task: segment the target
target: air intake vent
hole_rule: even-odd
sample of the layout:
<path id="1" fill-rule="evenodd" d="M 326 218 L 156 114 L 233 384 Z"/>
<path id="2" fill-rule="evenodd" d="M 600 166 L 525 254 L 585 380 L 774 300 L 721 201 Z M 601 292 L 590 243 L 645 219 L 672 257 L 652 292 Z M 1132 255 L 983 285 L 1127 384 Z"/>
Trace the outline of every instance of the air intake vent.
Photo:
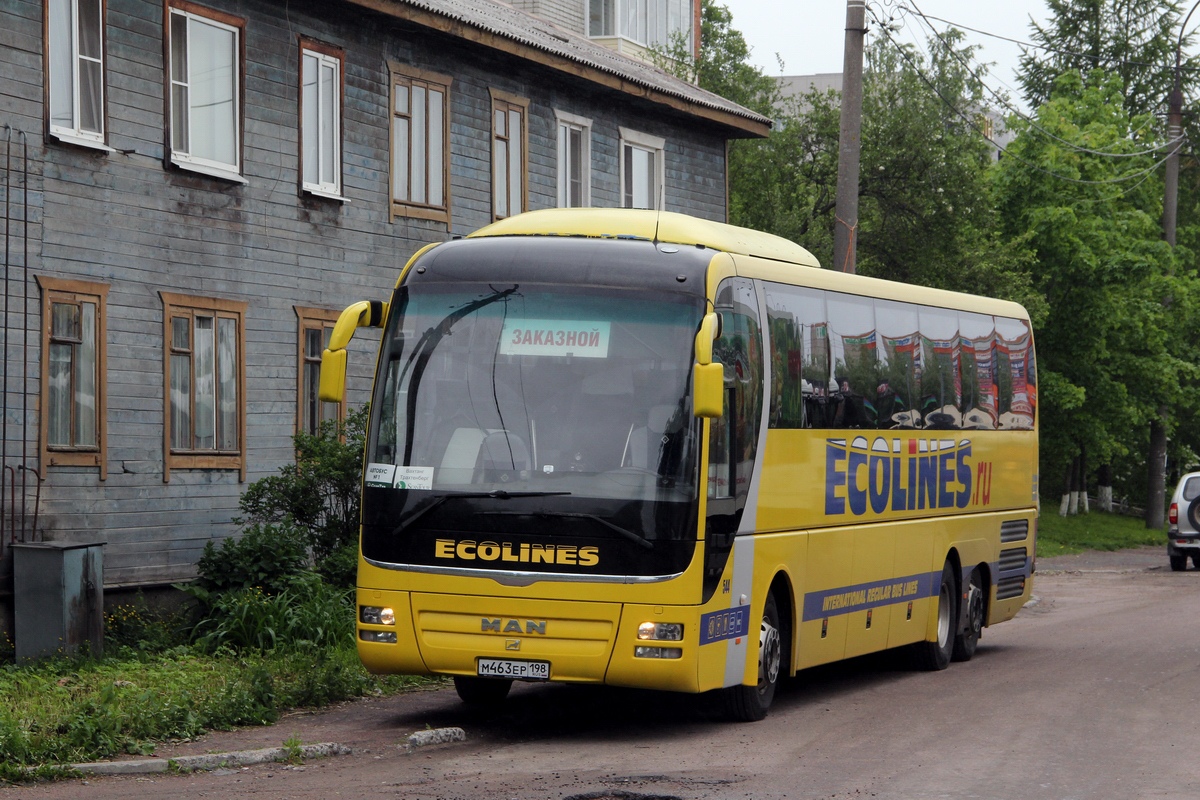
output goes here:
<path id="1" fill-rule="evenodd" d="M 1022 547 L 1003 550 L 1000 554 L 998 567 L 1001 575 L 1017 571 L 1024 573 L 1026 567 L 1027 557 L 1027 548 Z"/>
<path id="2" fill-rule="evenodd" d="M 997 600 L 1002 600 L 1020 596 L 1024 592 L 1025 586 L 1025 576 L 1014 576 L 1016 577 L 1003 578 L 998 581 L 996 595 Z"/>
<path id="3" fill-rule="evenodd" d="M 1022 541 L 1028 538 L 1029 524 L 1027 519 L 1006 521 L 1001 524 L 1000 537 L 1002 543 Z"/>

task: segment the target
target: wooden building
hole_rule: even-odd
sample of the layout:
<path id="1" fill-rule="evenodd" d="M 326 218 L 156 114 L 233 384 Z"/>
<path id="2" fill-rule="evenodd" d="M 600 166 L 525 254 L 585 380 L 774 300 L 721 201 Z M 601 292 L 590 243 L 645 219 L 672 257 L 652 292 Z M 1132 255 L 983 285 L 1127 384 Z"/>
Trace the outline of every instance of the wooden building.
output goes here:
<path id="1" fill-rule="evenodd" d="M 340 309 L 357 299 L 386 297 L 406 259 L 421 245 L 464 234 L 517 211 L 561 205 L 658 207 L 723 221 L 727 216 L 726 150 L 729 139 L 766 135 L 769 120 L 594 41 L 583 28 L 588 0 L 563 25 L 495 0 L 212 0 L 2 0 L 0 11 L 0 148 L 4 262 L 0 428 L 4 527 L 0 532 L 0 605 L 12 593 L 12 543 L 31 540 L 104 541 L 104 581 L 108 589 L 157 586 L 189 577 L 206 542 L 236 532 L 231 521 L 247 482 L 273 473 L 292 458 L 291 436 L 332 410 L 315 402 L 314 378 L 323 337 Z M 350 380 L 352 403 L 367 399 L 374 343 L 356 337 Z M 572 0 L 543 0 L 557 15 Z M 621 0 L 589 0 L 594 7 L 618 6 Z"/>

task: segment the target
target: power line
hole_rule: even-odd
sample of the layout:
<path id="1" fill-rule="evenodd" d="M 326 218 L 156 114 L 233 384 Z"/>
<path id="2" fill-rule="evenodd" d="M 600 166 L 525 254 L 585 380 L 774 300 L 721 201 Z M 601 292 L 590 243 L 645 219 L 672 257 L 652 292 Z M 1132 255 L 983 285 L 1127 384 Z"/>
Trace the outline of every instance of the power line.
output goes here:
<path id="1" fill-rule="evenodd" d="M 943 46 L 947 52 L 961 64 L 995 100 L 1027 123 L 1031 129 L 1072 149 L 1092 155 L 1117 158 L 1139 157 L 1160 151 L 1161 147 L 1170 147 L 1180 142 L 1183 137 L 1144 150 L 1133 152 L 1116 152 L 1095 150 L 1061 138 L 1042 127 L 1032 117 L 1027 115 L 1010 103 L 1005 95 L 993 89 L 979 72 L 975 70 L 928 20 L 937 18 L 927 17 L 913 2 L 911 8 L 902 4 L 900 8 L 919 17 Z"/>
<path id="2" fill-rule="evenodd" d="M 895 46 L 897 51 L 913 70 L 920 80 L 928 86 L 947 108 L 956 114 L 970 127 L 1005 155 L 1016 160 L 1037 171 L 1066 182 L 1085 185 L 1114 185 L 1146 176 L 1164 163 L 1170 156 L 1165 157 L 1143 170 L 1115 178 L 1103 180 L 1087 180 L 1059 174 L 1045 168 L 1011 152 L 984 132 L 977 123 L 942 94 L 938 88 L 912 59 L 904 48 L 892 35 L 890 28 L 871 11 L 884 34 Z"/>

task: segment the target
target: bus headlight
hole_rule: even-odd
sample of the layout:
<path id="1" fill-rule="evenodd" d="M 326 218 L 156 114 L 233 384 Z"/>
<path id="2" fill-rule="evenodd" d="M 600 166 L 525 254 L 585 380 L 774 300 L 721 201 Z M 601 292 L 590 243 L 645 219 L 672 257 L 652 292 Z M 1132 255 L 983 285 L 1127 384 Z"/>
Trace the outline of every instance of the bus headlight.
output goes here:
<path id="1" fill-rule="evenodd" d="M 634 654 L 636 658 L 671 659 L 677 659 L 682 658 L 683 650 L 680 648 L 675 648 L 644 646 L 636 646 Z"/>
<path id="2" fill-rule="evenodd" d="M 637 637 L 640 640 L 671 641 L 683 641 L 683 625 L 679 623 L 666 623 L 644 622 L 639 625 Z"/>
<path id="3" fill-rule="evenodd" d="M 380 625 L 395 625 L 395 618 L 393 609 L 389 607 L 382 607 L 362 606 L 360 609 L 360 621 L 365 624 Z"/>

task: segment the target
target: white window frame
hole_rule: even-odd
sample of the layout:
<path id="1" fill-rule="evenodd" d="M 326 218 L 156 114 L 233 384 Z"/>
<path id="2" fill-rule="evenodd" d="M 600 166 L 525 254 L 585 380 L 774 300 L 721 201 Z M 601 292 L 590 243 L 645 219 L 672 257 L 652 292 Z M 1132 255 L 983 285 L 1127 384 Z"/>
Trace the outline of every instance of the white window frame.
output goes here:
<path id="1" fill-rule="evenodd" d="M 179 2 L 170 6 L 166 36 L 167 40 L 166 101 L 171 163 L 180 168 L 242 183 L 247 183 L 241 175 L 242 159 L 242 110 L 241 106 L 243 89 L 243 25 L 215 18 L 218 12 L 209 12 L 191 4 Z M 191 152 L 190 146 L 193 139 L 191 93 L 194 81 L 191 73 L 192 59 L 187 59 L 185 80 L 176 80 L 174 73 L 175 48 L 173 31 L 176 24 L 183 24 L 187 33 L 187 49 L 191 50 L 191 24 L 201 24 L 232 33 L 233 94 L 232 101 L 233 115 L 231 129 L 224 132 L 232 137 L 233 160 L 229 163 L 199 156 Z M 176 91 L 187 92 L 188 99 L 184 108 L 186 112 L 187 140 L 183 146 L 179 146 L 180 134 L 177 128 L 174 112 Z"/>
<path id="2" fill-rule="evenodd" d="M 569 132 L 574 131 L 579 133 L 581 146 L 580 151 L 580 176 L 581 186 L 579 207 L 591 207 L 591 134 L 592 120 L 587 118 L 561 111 L 555 109 L 557 136 L 557 204 L 559 208 L 571 207 L 569 200 L 569 178 L 572 166 L 570 149 L 567 145 Z"/>
<path id="3" fill-rule="evenodd" d="M 301 44 L 300 75 L 301 82 L 300 93 L 300 166 L 301 184 L 304 191 L 316 195 L 342 200 L 342 140 L 343 66 L 344 60 L 340 53 L 304 40 Z M 318 77 L 315 81 L 316 121 L 312 124 L 309 118 L 310 110 L 307 106 L 309 79 L 306 69 L 310 59 L 314 59 Z M 331 104 L 325 94 L 328 90 L 319 77 L 323 69 L 331 69 L 333 73 L 333 90 L 336 94 Z M 311 170 L 315 172 L 317 181 L 306 180 Z M 314 156 L 309 153 L 315 139 L 315 163 L 310 162 Z M 332 180 L 324 179 L 328 173 Z"/>
<path id="4" fill-rule="evenodd" d="M 46 25 L 46 53 L 47 97 L 46 112 L 51 136 L 58 140 L 112 152 L 105 144 L 106 130 L 106 76 L 105 61 L 106 51 L 105 20 L 107 8 L 105 0 L 47 0 L 45 5 Z M 82 127 L 83 76 L 80 71 L 90 64 L 98 71 L 95 101 L 98 127 L 94 130 Z M 95 33 L 98 49 L 97 55 L 84 54 L 80 45 L 80 27 L 82 23 L 80 8 L 84 4 L 94 5 L 98 29 Z M 69 92 L 72 124 L 68 126 L 56 123 L 54 113 L 56 102 L 62 100 L 59 92 Z M 69 61 L 70 75 L 62 76 L 64 61 Z M 65 12 L 66 19 L 59 17 Z"/>
<path id="5" fill-rule="evenodd" d="M 654 185 L 652 190 L 653 196 L 647 208 L 654 210 L 662 209 L 665 204 L 665 138 L 619 127 L 620 137 L 619 175 L 620 181 L 621 208 L 632 208 L 626 186 L 627 174 L 631 166 L 627 162 L 627 149 L 651 153 L 654 157 Z"/>
<path id="6" fill-rule="evenodd" d="M 694 0 L 588 0 L 587 6 L 588 34 L 590 38 L 616 38 L 625 39 L 642 47 L 669 46 L 673 32 L 685 33 L 689 48 L 694 40 Z M 675 31 L 671 29 L 673 21 L 676 25 Z"/>

